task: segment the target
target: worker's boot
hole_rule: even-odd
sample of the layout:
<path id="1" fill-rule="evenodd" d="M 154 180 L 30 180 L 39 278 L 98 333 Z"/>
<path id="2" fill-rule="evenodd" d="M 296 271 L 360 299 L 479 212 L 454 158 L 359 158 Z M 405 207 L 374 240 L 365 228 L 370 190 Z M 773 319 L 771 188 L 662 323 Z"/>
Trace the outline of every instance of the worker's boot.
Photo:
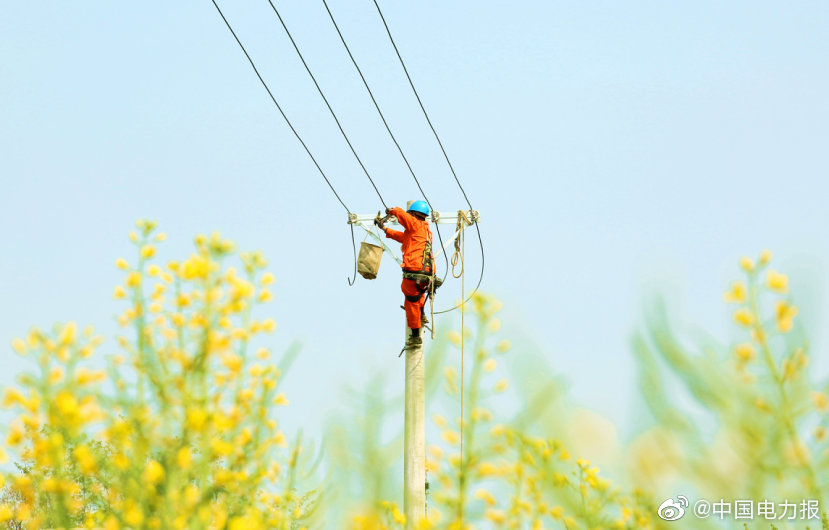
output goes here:
<path id="1" fill-rule="evenodd" d="M 408 350 L 415 349 L 423 345 L 423 339 L 419 336 L 411 336 L 407 339 L 405 349 Z"/>

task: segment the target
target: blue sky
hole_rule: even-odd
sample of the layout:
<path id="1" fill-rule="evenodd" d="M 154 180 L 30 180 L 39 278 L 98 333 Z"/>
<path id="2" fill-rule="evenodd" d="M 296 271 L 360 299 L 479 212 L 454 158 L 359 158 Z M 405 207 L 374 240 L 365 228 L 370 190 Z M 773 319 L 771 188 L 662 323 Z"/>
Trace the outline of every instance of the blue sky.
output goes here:
<path id="1" fill-rule="evenodd" d="M 483 288 L 505 301 L 503 336 L 537 347 L 555 371 L 569 378 L 571 398 L 616 420 L 624 433 L 646 420 L 636 412 L 635 369 L 628 341 L 641 322 L 641 305 L 653 293 L 666 293 L 677 315 L 729 340 L 729 312 L 720 299 L 741 254 L 773 249 L 777 267 L 788 272 L 819 364 L 825 350 L 829 169 L 829 6 L 824 2 L 412 2 L 381 3 L 409 69 L 474 206 L 480 211 L 488 265 Z M 138 217 L 156 218 L 169 236 L 161 255 L 169 260 L 187 255 L 193 234 L 220 230 L 244 248 L 263 249 L 277 278 L 275 301 L 266 313 L 278 320 L 277 349 L 301 339 L 304 349 L 284 386 L 292 401 L 285 422 L 313 429 L 338 404 L 341 386 L 377 370 L 402 376 L 399 276 L 388 259 L 378 280 L 347 287 L 353 261 L 345 214 L 276 111 L 209 1 L 127 3 L 94 1 L 8 4 L 0 24 L 0 238 L 0 342 L 6 343 L 32 326 L 73 319 L 113 333 L 118 307 L 110 293 L 120 278 L 112 262 L 131 251 L 126 235 Z M 265 0 L 242 0 L 221 4 L 280 101 L 350 209 L 364 214 L 382 207 L 344 142 Z M 293 0 L 277 4 L 387 202 L 402 203 L 418 194 L 319 2 Z M 465 206 L 411 93 L 371 1 L 330 0 L 329 5 L 436 209 L 453 210 Z M 8 384 L 25 364 L 5 350 L 0 384 Z M 459 294 L 450 284 L 439 301 L 441 308 Z M 470 241 L 469 270 L 479 266 Z"/>

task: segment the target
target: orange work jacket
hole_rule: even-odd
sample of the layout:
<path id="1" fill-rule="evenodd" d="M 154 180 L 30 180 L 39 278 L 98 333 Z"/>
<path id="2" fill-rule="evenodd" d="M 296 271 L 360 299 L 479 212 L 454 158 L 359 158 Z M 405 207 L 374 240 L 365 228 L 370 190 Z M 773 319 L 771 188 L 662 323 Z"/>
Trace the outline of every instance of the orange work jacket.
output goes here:
<path id="1" fill-rule="evenodd" d="M 386 237 L 402 243 L 403 259 L 402 267 L 406 271 L 431 273 L 434 269 L 434 263 L 432 249 L 432 235 L 427 221 L 421 220 L 398 207 L 394 207 L 391 212 L 398 220 L 405 230 L 403 232 L 384 227 Z"/>

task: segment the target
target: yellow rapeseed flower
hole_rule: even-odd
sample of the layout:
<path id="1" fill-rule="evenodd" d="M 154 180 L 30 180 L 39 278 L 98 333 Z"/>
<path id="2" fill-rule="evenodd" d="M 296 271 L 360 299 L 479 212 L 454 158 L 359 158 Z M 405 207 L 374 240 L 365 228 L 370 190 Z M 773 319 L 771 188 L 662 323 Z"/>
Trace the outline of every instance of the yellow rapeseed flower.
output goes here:
<path id="1" fill-rule="evenodd" d="M 83 474 L 88 475 L 94 474 L 98 468 L 97 462 L 92 452 L 88 446 L 84 445 L 78 445 L 73 451 L 73 455 L 78 464 L 78 467 Z"/>
<path id="2" fill-rule="evenodd" d="M 506 513 L 502 510 L 491 509 L 487 509 L 485 513 L 485 517 L 494 523 L 500 525 L 504 524 L 506 521 Z"/>
<path id="3" fill-rule="evenodd" d="M 745 327 L 751 326 L 755 322 L 754 316 L 748 308 L 742 308 L 737 310 L 734 314 L 734 318 L 735 322 Z"/>
<path id="4" fill-rule="evenodd" d="M 810 396 L 813 404 L 819 412 L 825 412 L 829 411 L 829 397 L 823 392 L 813 391 Z"/>
<path id="5" fill-rule="evenodd" d="M 165 471 L 162 465 L 155 460 L 150 460 L 148 461 L 143 474 L 143 480 L 149 484 L 157 484 L 164 480 L 165 475 Z"/>
<path id="6" fill-rule="evenodd" d="M 750 343 L 746 342 L 738 345 L 735 349 L 736 357 L 737 355 L 738 360 L 745 362 L 752 360 L 755 356 L 756 352 L 754 346 Z"/>
<path id="7" fill-rule="evenodd" d="M 277 406 L 287 406 L 289 403 L 284 393 L 280 393 L 273 399 L 273 404 Z"/>
<path id="8" fill-rule="evenodd" d="M 5 523 L 11 520 L 14 516 L 14 511 L 12 507 L 8 504 L 0 504 L 0 523 Z"/>
<path id="9" fill-rule="evenodd" d="M 751 258 L 747 257 L 742 257 L 739 262 L 741 268 L 746 272 L 750 273 L 754 271 L 755 266 L 754 262 Z"/>
<path id="10" fill-rule="evenodd" d="M 155 247 L 150 244 L 145 244 L 141 249 L 140 254 L 142 258 L 146 259 L 150 259 L 155 255 L 156 251 Z"/>
<path id="11" fill-rule="evenodd" d="M 129 265 L 127 261 L 126 260 L 122 258 L 118 258 L 115 263 L 116 267 L 119 269 L 123 270 L 127 270 L 129 269 Z"/>
<path id="12" fill-rule="evenodd" d="M 494 388 L 496 392 L 501 392 L 505 391 L 508 387 L 509 386 L 509 382 L 506 378 L 499 380 L 496 384 Z"/>
<path id="13" fill-rule="evenodd" d="M 125 282 L 126 286 L 133 288 L 139 286 L 141 283 L 141 274 L 135 271 L 128 274 L 127 278 Z"/>
<path id="14" fill-rule="evenodd" d="M 124 515 L 124 521 L 132 527 L 139 527 L 143 523 L 144 519 L 144 515 L 142 511 L 138 507 L 133 504 L 130 508 L 129 507 Z"/>
<path id="15" fill-rule="evenodd" d="M 778 272 L 774 270 L 769 270 L 767 274 L 766 284 L 769 289 L 778 293 L 785 294 L 788 290 L 788 279 L 787 275 Z"/>
<path id="16" fill-rule="evenodd" d="M 480 476 L 485 478 L 486 477 L 494 476 L 499 474 L 499 468 L 492 463 L 487 461 L 484 461 L 479 464 L 477 469 Z"/>
<path id="17" fill-rule="evenodd" d="M 497 361 L 495 359 L 491 358 L 490 357 L 484 364 L 483 368 L 485 372 L 492 372 L 496 369 L 497 365 Z"/>
<path id="18" fill-rule="evenodd" d="M 121 285 L 117 285 L 114 289 L 113 294 L 113 298 L 117 299 L 121 299 L 126 298 L 127 294 L 125 289 Z"/>
<path id="19" fill-rule="evenodd" d="M 13 339 L 11 344 L 14 351 L 19 354 L 24 355 L 27 351 L 27 345 L 23 340 L 19 338 Z"/>
<path id="20" fill-rule="evenodd" d="M 745 283 L 741 281 L 733 282 L 730 289 L 724 293 L 723 297 L 725 302 L 732 303 L 743 303 L 746 299 L 747 291 Z"/>
<path id="21" fill-rule="evenodd" d="M 484 501 L 489 506 L 494 506 L 496 503 L 496 499 L 492 493 L 485 489 L 481 488 L 474 493 L 476 498 Z"/>
<path id="22" fill-rule="evenodd" d="M 782 332 L 785 333 L 791 330 L 793 326 L 793 320 L 798 313 L 798 308 L 784 301 L 777 301 L 775 308 L 775 316 L 778 329 Z"/>
<path id="23" fill-rule="evenodd" d="M 71 345 L 75 343 L 77 336 L 77 325 L 73 322 L 69 322 L 64 325 L 59 335 L 58 340 L 60 344 L 65 345 Z"/>
<path id="24" fill-rule="evenodd" d="M 178 468 L 185 471 L 190 469 L 192 465 L 192 454 L 189 447 L 183 447 L 178 451 L 176 460 Z"/>
<path id="25" fill-rule="evenodd" d="M 229 353 L 222 356 L 222 364 L 232 372 L 237 373 L 241 368 L 243 363 L 242 358 L 235 354 Z"/>
<path id="26" fill-rule="evenodd" d="M 453 445 L 458 445 L 460 442 L 460 436 L 458 432 L 454 430 L 447 429 L 442 432 L 442 437 L 448 444 Z"/>

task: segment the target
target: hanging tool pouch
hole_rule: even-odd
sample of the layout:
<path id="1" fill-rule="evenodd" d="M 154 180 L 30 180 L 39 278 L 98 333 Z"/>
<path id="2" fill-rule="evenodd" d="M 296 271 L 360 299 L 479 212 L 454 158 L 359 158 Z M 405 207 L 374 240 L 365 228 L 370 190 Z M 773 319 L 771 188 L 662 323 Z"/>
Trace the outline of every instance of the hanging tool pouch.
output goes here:
<path id="1" fill-rule="evenodd" d="M 368 237 L 368 232 L 361 245 L 359 255 L 357 261 L 357 271 L 363 278 L 371 280 L 377 277 L 383 252 L 383 247 L 368 243 L 364 240 Z"/>

